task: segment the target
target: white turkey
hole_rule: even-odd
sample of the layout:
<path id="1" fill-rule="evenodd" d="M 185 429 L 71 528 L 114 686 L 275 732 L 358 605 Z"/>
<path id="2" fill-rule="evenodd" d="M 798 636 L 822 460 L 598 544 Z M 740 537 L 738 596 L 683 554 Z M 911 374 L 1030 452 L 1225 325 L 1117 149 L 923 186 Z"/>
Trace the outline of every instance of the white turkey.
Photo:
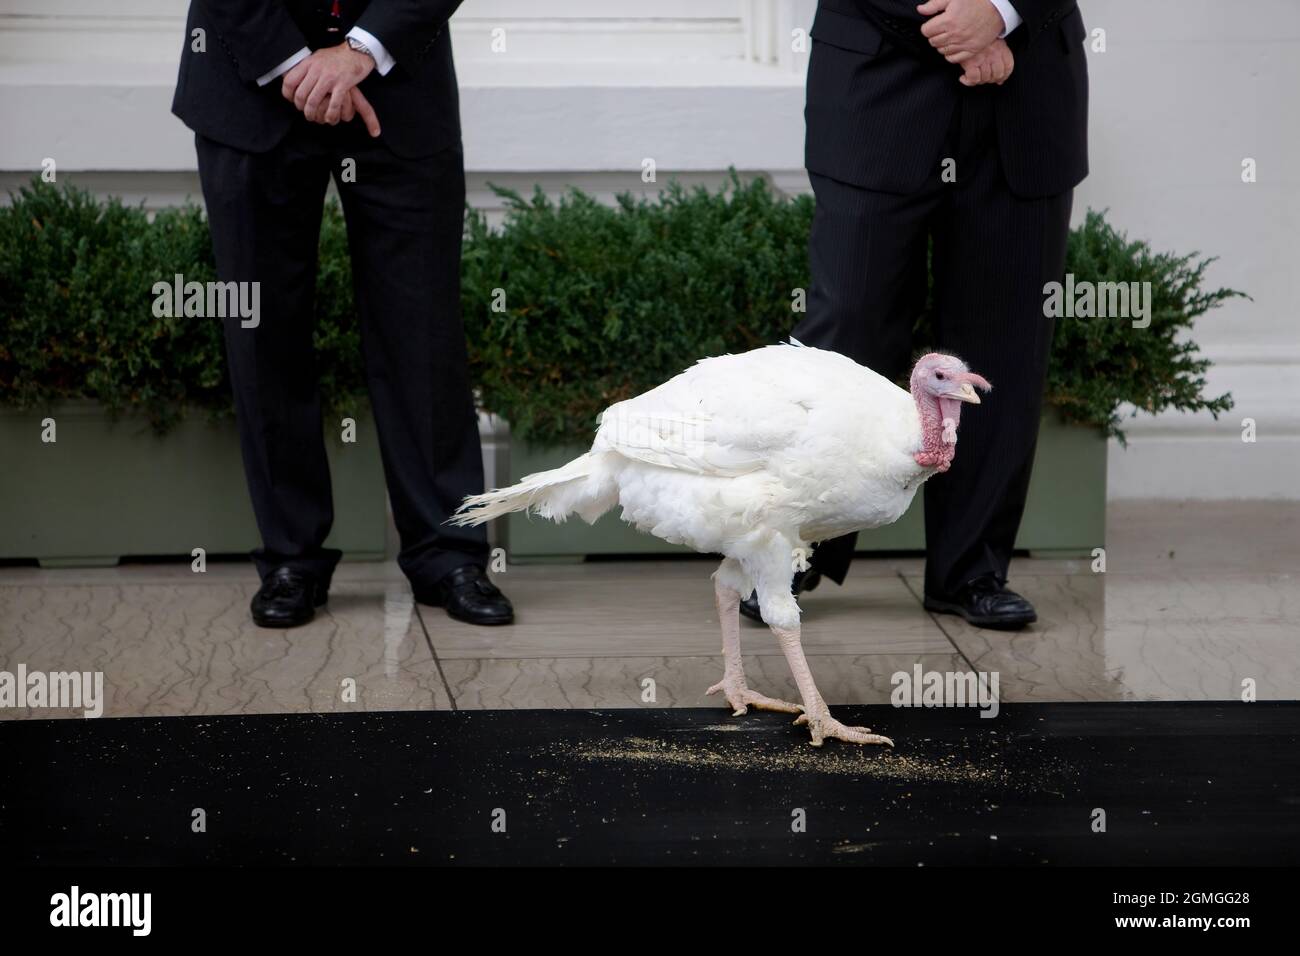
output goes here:
<path id="1" fill-rule="evenodd" d="M 704 359 L 662 385 L 603 411 L 591 450 L 558 469 L 529 475 L 514 486 L 467 498 L 452 522 L 477 525 L 509 512 L 529 510 L 558 522 L 575 513 L 590 523 L 619 504 L 623 519 L 663 540 L 726 556 L 713 576 L 722 634 L 723 677 L 708 693 L 722 692 L 738 717 L 750 707 L 800 714 L 795 723 L 808 725 L 815 746 L 829 737 L 860 744 L 893 744 L 888 738 L 835 721 L 817 689 L 800 644 L 800 610 L 790 591 L 791 572 L 805 568 L 812 543 L 894 522 L 906 511 L 923 481 L 951 466 L 962 404 L 980 402 L 976 390 L 991 386 L 955 356 L 933 352 L 922 357 L 911 372 L 910 393 L 838 353 L 801 346 L 796 342 Z M 802 706 L 768 697 L 748 688 L 741 661 L 738 602 L 752 590 L 787 660 L 802 699 Z"/>

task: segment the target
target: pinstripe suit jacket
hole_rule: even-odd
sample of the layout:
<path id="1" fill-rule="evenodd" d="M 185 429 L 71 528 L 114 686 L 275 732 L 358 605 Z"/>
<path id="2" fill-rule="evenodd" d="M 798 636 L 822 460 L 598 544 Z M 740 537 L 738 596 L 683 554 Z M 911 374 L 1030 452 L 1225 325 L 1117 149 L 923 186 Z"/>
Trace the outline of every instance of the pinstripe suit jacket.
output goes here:
<path id="1" fill-rule="evenodd" d="M 924 19 L 916 10 L 916 0 L 820 0 L 812 32 L 814 42 L 807 83 L 806 166 L 810 171 L 871 190 L 901 194 L 915 192 L 939 167 L 941 150 L 959 98 L 974 92 L 956 82 L 961 68 L 948 64 L 919 32 Z M 1082 42 L 1087 34 L 1075 0 L 1012 0 L 1024 21 L 1007 39 L 1015 58 L 1015 69 L 1006 83 L 981 94 L 994 96 L 998 146 L 1011 192 L 1025 199 L 1056 195 L 1076 185 L 1087 175 L 1087 67 Z"/>

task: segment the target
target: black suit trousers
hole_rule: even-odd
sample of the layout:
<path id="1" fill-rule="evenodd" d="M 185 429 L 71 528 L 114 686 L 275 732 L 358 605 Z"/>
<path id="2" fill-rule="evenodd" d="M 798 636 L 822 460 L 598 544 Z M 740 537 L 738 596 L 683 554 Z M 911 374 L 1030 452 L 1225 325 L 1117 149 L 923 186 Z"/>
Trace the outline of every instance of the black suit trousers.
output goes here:
<path id="1" fill-rule="evenodd" d="M 912 328 L 926 304 L 927 251 L 933 245 L 933 323 L 939 349 L 955 353 L 994 385 L 981 406 L 967 408 L 960 421 L 956 457 L 951 469 L 925 483 L 926 592 L 947 595 L 974 578 L 987 573 L 1005 580 L 1026 496 L 1038 431 L 1054 322 L 1043 314 L 1043 284 L 1062 276 L 1073 190 L 1045 198 L 1021 199 L 1011 193 L 999 157 L 993 100 L 997 87 L 962 89 L 942 156 L 955 161 L 955 181 L 943 182 L 941 165 L 918 192 L 903 195 L 871 191 L 812 173 L 816 205 L 810 240 L 811 285 L 807 315 L 792 334 L 806 345 L 838 351 L 892 379 L 904 381 L 913 357 Z M 842 583 L 853 556 L 856 534 L 819 544 L 811 561 L 817 570 Z"/>
<path id="2" fill-rule="evenodd" d="M 486 562 L 487 546 L 483 528 L 453 528 L 443 523 L 465 496 L 483 490 L 481 453 L 459 306 L 459 270 L 465 198 L 463 159 L 459 143 L 423 159 L 402 158 L 366 134 L 359 120 L 331 128 L 298 120 L 278 146 L 265 153 L 250 153 L 196 135 L 199 168 L 220 280 L 260 282 L 260 324 L 246 329 L 237 317 L 226 319 L 225 336 L 246 478 L 263 545 L 252 554 L 262 576 L 285 564 L 329 578 L 341 554 L 323 546 L 334 516 L 323 428 L 337 433 L 342 423 L 324 423 L 313 350 L 314 301 L 322 208 L 330 177 L 334 176 L 345 213 L 364 363 L 394 517 L 401 539 L 399 565 L 415 585 L 427 585 L 461 564 Z M 344 174 L 346 160 L 356 164 L 354 181 Z"/>

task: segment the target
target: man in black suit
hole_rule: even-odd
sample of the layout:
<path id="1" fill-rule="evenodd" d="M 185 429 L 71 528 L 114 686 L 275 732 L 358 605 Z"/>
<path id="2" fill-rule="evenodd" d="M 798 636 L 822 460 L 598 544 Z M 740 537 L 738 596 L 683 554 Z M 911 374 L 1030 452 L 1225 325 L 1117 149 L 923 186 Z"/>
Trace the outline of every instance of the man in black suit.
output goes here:
<path id="1" fill-rule="evenodd" d="M 261 315 L 254 328 L 226 318 L 225 334 L 245 471 L 263 545 L 252 554 L 263 582 L 251 608 L 260 626 L 285 627 L 305 623 L 325 600 L 340 552 L 323 547 L 334 515 L 313 352 L 313 300 L 323 202 L 331 175 L 338 186 L 347 224 L 365 366 L 393 512 L 401 538 L 399 562 L 419 601 L 445 607 L 453 617 L 481 625 L 512 621 L 512 605 L 486 577 L 487 542 L 483 531 L 443 524 L 464 496 L 483 490 L 481 453 L 459 309 L 459 269 L 465 197 L 457 86 L 447 22 L 460 0 L 192 0 L 173 109 L 194 133 L 219 278 L 224 282 L 259 282 Z"/>
<path id="2" fill-rule="evenodd" d="M 894 380 L 908 371 L 913 323 L 926 306 L 927 256 L 933 251 L 933 325 L 938 347 L 953 351 L 995 384 L 994 398 L 962 424 L 961 449 L 950 471 L 927 482 L 924 495 L 927 550 L 924 605 L 934 612 L 959 614 L 978 626 L 1014 629 L 1037 619 L 1031 604 L 1004 586 L 1030 478 L 1053 328 L 1043 309 L 1043 283 L 1061 279 L 1073 189 L 1087 173 L 1085 30 L 1075 0 L 929 0 L 821 0 L 811 34 L 814 40 L 807 81 L 806 162 L 817 201 L 809 248 L 812 279 L 807 316 L 792 335 L 806 345 L 836 350 Z M 824 575 L 842 584 L 852 558 L 856 534 L 819 544 L 808 572 L 795 576 L 794 592 L 812 589 Z M 746 615 L 757 618 L 757 606 L 747 601 Z"/>

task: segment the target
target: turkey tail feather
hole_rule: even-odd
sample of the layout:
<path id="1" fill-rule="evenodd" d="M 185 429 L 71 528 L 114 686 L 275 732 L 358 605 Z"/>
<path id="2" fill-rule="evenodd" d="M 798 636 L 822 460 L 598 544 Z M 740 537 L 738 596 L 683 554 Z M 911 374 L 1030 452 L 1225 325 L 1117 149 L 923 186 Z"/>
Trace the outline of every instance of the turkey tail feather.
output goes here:
<path id="1" fill-rule="evenodd" d="M 617 503 L 617 487 L 607 460 L 608 453 L 587 453 L 556 469 L 530 474 L 514 485 L 466 498 L 449 523 L 462 526 L 478 525 L 512 512 L 533 511 L 558 523 L 575 513 L 591 524 Z"/>

